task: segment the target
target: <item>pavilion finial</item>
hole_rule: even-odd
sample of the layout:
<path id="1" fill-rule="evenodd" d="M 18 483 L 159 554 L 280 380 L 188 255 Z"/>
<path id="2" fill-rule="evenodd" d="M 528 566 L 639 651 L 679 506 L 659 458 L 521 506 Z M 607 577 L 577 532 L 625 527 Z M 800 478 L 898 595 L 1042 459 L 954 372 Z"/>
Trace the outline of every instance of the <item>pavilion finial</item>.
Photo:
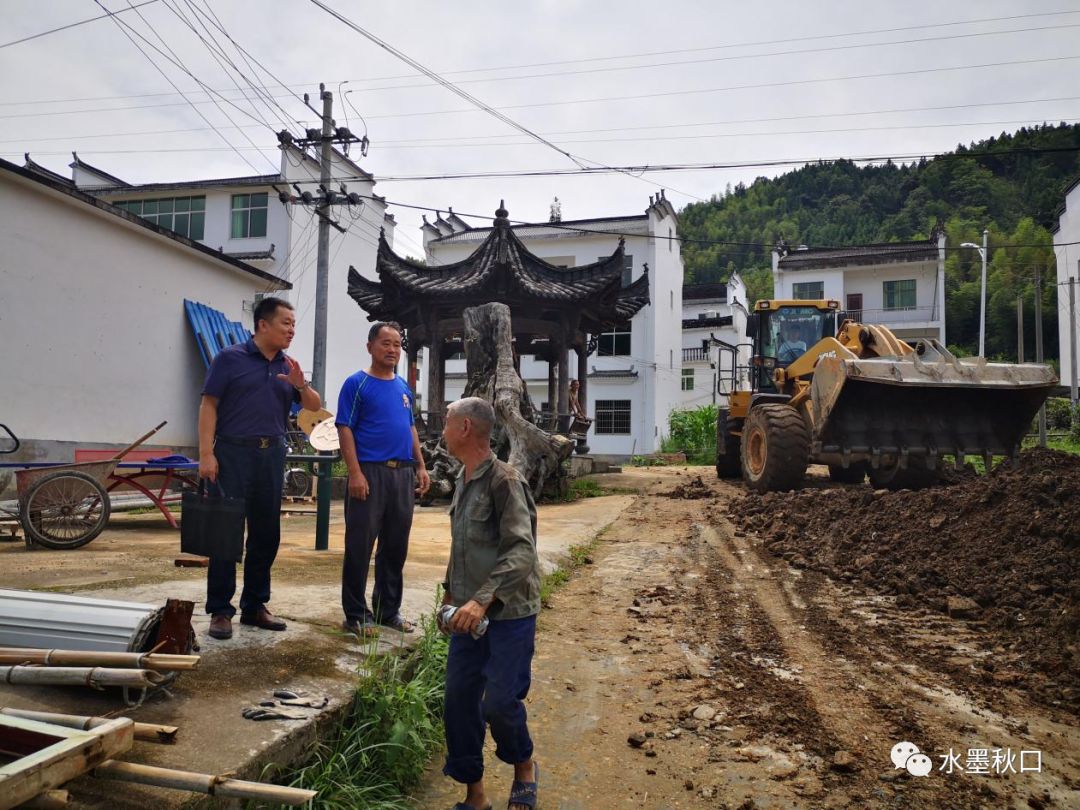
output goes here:
<path id="1" fill-rule="evenodd" d="M 508 212 L 505 207 L 505 201 L 500 199 L 500 205 L 495 214 L 496 217 L 493 224 L 498 227 L 506 227 L 509 225 L 508 216 Z"/>

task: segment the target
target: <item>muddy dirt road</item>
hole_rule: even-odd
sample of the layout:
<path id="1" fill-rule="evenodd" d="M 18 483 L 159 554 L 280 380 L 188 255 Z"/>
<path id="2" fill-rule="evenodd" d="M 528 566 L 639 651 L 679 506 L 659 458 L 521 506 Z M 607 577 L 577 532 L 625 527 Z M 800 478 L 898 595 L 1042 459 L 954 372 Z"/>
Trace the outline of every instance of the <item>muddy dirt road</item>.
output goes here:
<path id="1" fill-rule="evenodd" d="M 528 710 L 542 769 L 541 805 L 546 808 L 777 808 L 782 807 L 981 808 L 1080 808 L 1080 733 L 1077 716 L 1065 708 L 1031 700 L 1021 685 L 987 676 L 984 685 L 971 664 L 995 644 L 993 626 L 952 618 L 854 583 L 836 582 L 820 572 L 797 568 L 766 550 L 763 539 L 735 527 L 728 515 L 745 490 L 698 473 L 667 468 L 640 473 L 646 491 L 601 534 L 587 564 L 556 594 L 543 614 Z M 449 808 L 460 796 L 455 786 L 439 775 L 435 763 L 417 800 L 418 808 Z M 509 768 L 495 760 L 489 744 L 489 784 L 497 806 L 502 806 L 509 787 Z M 918 747 L 922 756 L 902 751 L 898 769 L 891 760 L 892 747 L 905 741 Z M 691 497 L 667 497 L 676 489 Z"/>

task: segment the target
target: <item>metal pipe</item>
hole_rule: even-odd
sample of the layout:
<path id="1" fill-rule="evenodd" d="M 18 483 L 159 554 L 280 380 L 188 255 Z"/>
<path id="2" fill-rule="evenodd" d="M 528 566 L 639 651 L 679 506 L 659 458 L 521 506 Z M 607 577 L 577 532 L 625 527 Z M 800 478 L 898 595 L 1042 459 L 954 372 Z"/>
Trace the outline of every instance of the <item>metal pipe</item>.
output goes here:
<path id="1" fill-rule="evenodd" d="M 91 774 L 97 777 L 201 793 L 217 796 L 266 801 L 296 806 L 303 805 L 315 798 L 317 791 L 232 779 L 220 776 L 189 772 L 111 760 L 107 760 L 92 770 Z"/>
<path id="2" fill-rule="evenodd" d="M 109 718 L 34 711 L 4 707 L 0 707 L 0 714 L 85 730 L 99 727 L 113 721 L 116 718 Z M 179 729 L 175 726 L 134 722 L 134 737 L 138 740 L 163 744 L 173 744 Z"/>
<path id="3" fill-rule="evenodd" d="M 151 653 L 125 653 L 34 648 L 0 647 L 0 665 L 26 665 L 84 667 L 106 667 L 153 670 L 166 672 L 195 670 L 200 662 L 201 656 Z"/>
<path id="4" fill-rule="evenodd" d="M 0 666 L 0 681 L 13 685 L 62 685 L 87 686 L 97 689 L 109 686 L 124 686 L 134 688 L 148 688 L 165 682 L 166 678 L 159 673 L 147 670 L 91 667 Z"/>

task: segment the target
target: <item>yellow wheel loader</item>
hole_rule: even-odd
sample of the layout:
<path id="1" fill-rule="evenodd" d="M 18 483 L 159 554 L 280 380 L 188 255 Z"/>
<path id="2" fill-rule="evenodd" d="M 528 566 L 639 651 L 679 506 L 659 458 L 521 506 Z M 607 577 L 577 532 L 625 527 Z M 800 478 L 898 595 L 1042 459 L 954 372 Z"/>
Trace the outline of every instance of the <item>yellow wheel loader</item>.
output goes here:
<path id="1" fill-rule="evenodd" d="M 926 338 L 909 345 L 883 326 L 863 325 L 845 317 L 835 300 L 759 300 L 747 320 L 748 345 L 721 344 L 721 394 L 728 394 L 728 406 L 720 408 L 717 425 L 717 472 L 720 477 L 742 477 L 750 489 L 759 492 L 799 488 L 810 463 L 828 465 L 832 480 L 858 484 L 868 475 L 874 487 L 894 489 L 926 487 L 936 482 L 945 457 L 950 455 L 958 468 L 971 456 L 1015 455 L 1034 416 L 1058 381 L 1051 368 L 1045 365 L 990 363 L 981 358 L 958 359 L 936 340 Z"/>

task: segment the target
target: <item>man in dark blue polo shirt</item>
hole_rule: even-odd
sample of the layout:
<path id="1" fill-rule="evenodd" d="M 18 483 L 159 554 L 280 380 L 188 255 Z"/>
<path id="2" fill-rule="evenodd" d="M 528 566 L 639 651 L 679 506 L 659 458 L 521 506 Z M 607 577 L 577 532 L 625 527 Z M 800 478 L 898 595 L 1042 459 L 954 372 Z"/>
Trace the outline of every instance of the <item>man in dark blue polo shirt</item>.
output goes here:
<path id="1" fill-rule="evenodd" d="M 271 569 L 280 543 L 280 506 L 286 449 L 285 435 L 289 412 L 294 401 L 313 411 L 321 408 L 321 396 L 306 382 L 298 362 L 284 354 L 295 334 L 295 315 L 292 305 L 280 298 L 265 297 L 254 307 L 255 334 L 251 340 L 225 348 L 213 359 L 205 381 L 199 413 L 199 476 L 214 482 L 227 497 L 244 497 L 247 509 L 247 535 L 244 565 L 244 583 L 240 601 L 241 623 L 271 630 L 285 630 L 285 622 L 273 616 L 265 606 L 270 598 Z M 211 615 L 210 636 L 222 640 L 232 636 L 233 597 L 236 589 L 236 562 L 211 557 L 208 572 L 206 612 Z"/>
<path id="2" fill-rule="evenodd" d="M 372 359 L 370 367 L 349 377 L 341 389 L 336 420 L 342 455 L 348 470 L 345 546 L 342 579 L 342 603 L 345 616 L 344 629 L 357 635 L 371 635 L 379 624 L 410 633 L 414 626 L 400 615 L 403 590 L 403 567 L 406 559 L 417 483 L 422 496 L 430 485 L 413 419 L 413 394 L 407 382 L 395 373 L 401 352 L 402 331 L 398 323 L 377 322 L 370 328 L 367 347 Z M 376 540 L 375 579 L 370 611 L 366 601 L 367 574 Z"/>

